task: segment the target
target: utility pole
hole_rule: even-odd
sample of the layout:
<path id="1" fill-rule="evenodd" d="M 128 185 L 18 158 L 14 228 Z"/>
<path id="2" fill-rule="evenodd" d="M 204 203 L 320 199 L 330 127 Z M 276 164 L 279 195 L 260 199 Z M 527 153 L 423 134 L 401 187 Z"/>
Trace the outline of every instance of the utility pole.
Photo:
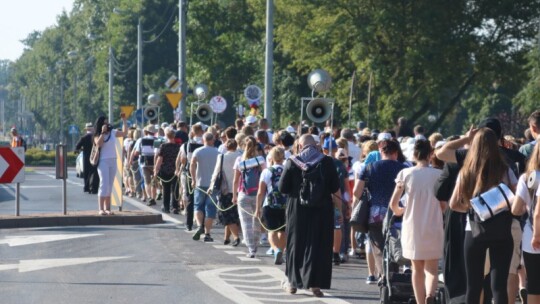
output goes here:
<path id="1" fill-rule="evenodd" d="M 179 61 L 178 59 L 179 67 L 178 71 L 180 86 L 180 92 L 183 94 L 180 103 L 180 107 L 181 113 L 180 120 L 185 122 L 186 116 L 187 85 L 186 76 L 186 38 L 187 0 L 179 0 Z"/>
<path id="2" fill-rule="evenodd" d="M 266 31 L 266 47 L 265 70 L 265 91 L 264 114 L 264 118 L 268 120 L 270 127 L 272 124 L 272 100 L 273 92 L 272 88 L 273 80 L 273 6 L 273 0 L 267 0 Z"/>
<path id="3" fill-rule="evenodd" d="M 112 47 L 109 47 L 109 64 L 108 68 L 109 78 L 109 86 L 108 107 L 108 119 L 109 123 L 112 123 L 113 119 L 113 115 L 112 114 L 113 108 L 112 103 L 113 105 L 113 76 L 114 78 L 113 69 L 113 52 Z"/>
<path id="4" fill-rule="evenodd" d="M 142 102 L 142 65 L 142 50 L 143 46 L 142 35 L 142 28 L 141 17 L 138 18 L 137 35 L 137 110 L 141 112 Z M 111 122 L 112 116 L 111 117 L 112 109 L 110 109 L 109 118 L 109 122 Z"/>

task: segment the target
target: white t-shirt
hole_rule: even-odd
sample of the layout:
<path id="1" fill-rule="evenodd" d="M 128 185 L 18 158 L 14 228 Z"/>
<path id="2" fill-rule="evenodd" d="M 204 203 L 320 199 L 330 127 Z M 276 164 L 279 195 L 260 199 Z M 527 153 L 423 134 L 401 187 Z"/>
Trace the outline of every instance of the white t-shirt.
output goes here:
<path id="1" fill-rule="evenodd" d="M 267 193 L 272 192 L 273 188 L 271 179 L 272 177 L 272 173 L 269 168 L 265 168 L 262 172 L 260 176 L 260 181 L 258 182 L 264 182 L 266 185 L 267 189 Z M 280 169 L 282 170 L 285 168 L 281 165 L 275 165 L 271 166 L 276 170 Z M 268 205 L 268 203 L 265 196 L 264 204 L 263 202 L 263 207 Z"/>
<path id="2" fill-rule="evenodd" d="M 100 155 L 100 159 L 109 159 L 116 158 L 116 135 L 117 131 L 116 130 L 112 130 L 110 134 L 104 136 L 104 142 L 102 146 L 101 145 Z"/>
<path id="3" fill-rule="evenodd" d="M 532 200 L 528 188 L 526 184 L 526 174 L 522 174 L 519 179 L 516 190 L 516 196 L 520 197 L 526 205 L 527 211 L 530 217 L 531 215 Z M 533 234 L 533 230 L 531 226 L 531 221 L 527 220 L 523 229 L 522 244 L 522 250 L 527 253 L 540 254 L 540 250 L 534 250 L 531 245 L 531 242 Z M 537 197 L 540 193 L 540 188 L 535 192 Z"/>

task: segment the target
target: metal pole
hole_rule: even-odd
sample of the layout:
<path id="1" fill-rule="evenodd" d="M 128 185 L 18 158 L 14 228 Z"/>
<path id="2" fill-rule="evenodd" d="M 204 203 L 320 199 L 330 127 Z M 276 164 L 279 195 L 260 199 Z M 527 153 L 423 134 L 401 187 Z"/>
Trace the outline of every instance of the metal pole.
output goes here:
<path id="1" fill-rule="evenodd" d="M 183 94 L 180 103 L 180 107 L 181 113 L 180 120 L 185 122 L 186 116 L 186 98 L 187 92 L 186 69 L 186 41 L 187 9 L 187 0 L 179 0 L 179 61 L 178 59 L 179 67 L 178 71 L 180 86 L 180 92 Z"/>
<path id="2" fill-rule="evenodd" d="M 20 214 L 20 183 L 17 183 L 16 186 L 16 216 L 19 216 Z"/>
<path id="3" fill-rule="evenodd" d="M 264 118 L 268 120 L 269 124 L 272 125 L 272 99 L 273 67 L 273 6 L 273 0 L 267 0 L 266 40 L 266 47 L 265 70 L 265 89 Z"/>
<path id="4" fill-rule="evenodd" d="M 109 123 L 112 123 L 113 119 L 113 90 L 113 80 L 114 76 L 113 67 L 113 52 L 112 47 L 109 47 L 109 72 L 108 70 L 109 76 L 109 84 L 108 115 L 108 119 Z"/>
<path id="5" fill-rule="evenodd" d="M 142 25 L 140 16 L 138 20 L 137 33 L 137 110 L 141 112 L 142 102 L 142 66 L 142 59 L 143 61 L 142 54 L 143 43 L 142 38 Z M 144 115 L 141 116 L 143 116 L 142 120 L 142 124 L 144 127 Z"/>
<path id="6" fill-rule="evenodd" d="M 352 79 L 351 84 L 350 92 L 349 107 L 348 128 L 349 127 L 350 129 L 351 125 L 352 105 L 353 93 L 354 85 L 355 81 L 355 77 L 356 71 L 353 71 Z"/>
<path id="7" fill-rule="evenodd" d="M 67 187 L 66 182 L 67 178 L 65 177 L 62 179 L 63 183 L 63 215 L 66 215 L 67 213 Z"/>
<path id="8" fill-rule="evenodd" d="M 62 126 L 60 127 L 61 131 L 60 134 L 61 138 L 61 142 L 63 145 L 65 141 L 64 136 L 65 132 L 64 131 L 64 84 L 64 75 L 62 71 L 61 88 L 61 114 L 60 125 Z"/>
<path id="9" fill-rule="evenodd" d="M 368 88 L 368 101 L 367 99 L 368 107 L 368 111 L 367 126 L 370 127 L 371 127 L 370 125 L 371 107 L 371 96 L 372 78 L 373 74 L 371 71 L 370 76 Z"/>

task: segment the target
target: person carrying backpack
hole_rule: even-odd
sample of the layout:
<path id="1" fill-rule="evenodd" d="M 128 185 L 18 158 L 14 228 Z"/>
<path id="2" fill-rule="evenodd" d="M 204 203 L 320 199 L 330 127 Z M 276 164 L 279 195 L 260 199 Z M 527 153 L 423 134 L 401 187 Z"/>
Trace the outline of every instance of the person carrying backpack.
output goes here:
<path id="1" fill-rule="evenodd" d="M 538 171 L 540 171 L 540 145 L 534 145 L 527 167 L 526 172 L 520 176 L 511 210 L 515 216 L 520 216 L 527 213 L 528 218 L 525 222 L 521 243 L 524 264 L 527 275 L 527 297 L 521 301 L 525 303 L 535 304 L 540 303 L 540 272 L 537 270 L 540 269 L 540 245 L 539 247 L 540 231 L 539 227 L 540 220 L 538 210 L 538 201 L 540 197 L 539 189 L 537 181 L 529 185 L 529 181 L 534 181 L 538 180 Z"/>
<path id="2" fill-rule="evenodd" d="M 257 151 L 258 145 L 254 136 L 249 136 L 244 139 L 244 152 L 242 156 L 238 157 L 233 167 L 234 171 L 233 188 L 233 197 L 232 202 L 239 205 L 239 213 L 244 240 L 249 251 L 246 257 L 254 258 L 256 254 L 261 232 L 261 226 L 258 220 L 254 215 L 256 208 L 256 196 L 258 192 L 260 176 L 265 162 L 263 157 L 256 158 L 259 156 Z M 250 166 L 249 163 L 255 162 L 255 166 Z"/>
<path id="3" fill-rule="evenodd" d="M 297 292 L 297 288 L 310 289 L 315 297 L 323 297 L 324 295 L 321 289 L 330 289 L 332 274 L 332 254 L 334 223 L 334 207 L 341 211 L 341 194 L 338 175 L 332 158 L 324 155 L 318 149 L 314 138 L 309 133 L 301 136 L 298 142 L 299 153 L 286 161 L 282 175 L 279 182 L 278 188 L 281 193 L 288 195 L 287 201 L 286 220 L 287 224 L 286 231 L 287 236 L 286 255 L 286 272 L 287 280 L 282 281 L 282 286 L 285 291 L 292 294 Z"/>
<path id="4" fill-rule="evenodd" d="M 257 218 L 261 218 L 261 209 L 262 211 L 262 217 L 268 230 L 269 241 L 274 253 L 274 263 L 280 266 L 283 262 L 283 253 L 285 246 L 286 239 L 285 230 L 285 213 L 287 196 L 278 191 L 278 184 L 283 171 L 283 163 L 285 156 L 285 152 L 283 148 L 275 147 L 270 150 L 268 156 L 270 167 L 262 171 L 260 179 L 257 197 L 256 212 Z"/>

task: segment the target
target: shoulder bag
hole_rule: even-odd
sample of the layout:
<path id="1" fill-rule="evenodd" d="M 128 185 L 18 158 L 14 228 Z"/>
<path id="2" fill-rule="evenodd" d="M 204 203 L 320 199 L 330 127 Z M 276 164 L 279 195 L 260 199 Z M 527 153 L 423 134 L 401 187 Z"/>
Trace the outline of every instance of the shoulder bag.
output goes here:
<path id="1" fill-rule="evenodd" d="M 514 195 L 505 183 L 500 183 L 500 184 L 477 196 L 470 200 L 473 209 L 476 214 L 481 221 L 485 221 L 497 215 L 502 212 L 510 210 L 510 201 L 513 201 Z"/>
<path id="2" fill-rule="evenodd" d="M 89 160 L 91 165 L 94 166 L 98 166 L 99 162 L 100 154 L 100 149 L 95 143 L 92 145 L 92 149 L 90 154 L 90 158 Z"/>
<path id="3" fill-rule="evenodd" d="M 470 200 L 472 208 L 469 212 L 469 221 L 473 238 L 488 241 L 494 241 L 507 240 L 512 237 L 511 233 L 512 217 L 510 211 L 510 200 L 513 200 L 514 195 L 508 187 L 502 183 Z"/>
<path id="4" fill-rule="evenodd" d="M 366 180 L 363 192 L 360 199 L 355 206 L 353 210 L 351 215 L 350 224 L 353 229 L 362 233 L 367 233 L 369 230 L 369 219 L 371 203 L 370 202 L 370 196 L 369 192 L 367 188 L 369 180 Z M 366 169 L 366 170 L 370 170 L 371 163 Z"/>

